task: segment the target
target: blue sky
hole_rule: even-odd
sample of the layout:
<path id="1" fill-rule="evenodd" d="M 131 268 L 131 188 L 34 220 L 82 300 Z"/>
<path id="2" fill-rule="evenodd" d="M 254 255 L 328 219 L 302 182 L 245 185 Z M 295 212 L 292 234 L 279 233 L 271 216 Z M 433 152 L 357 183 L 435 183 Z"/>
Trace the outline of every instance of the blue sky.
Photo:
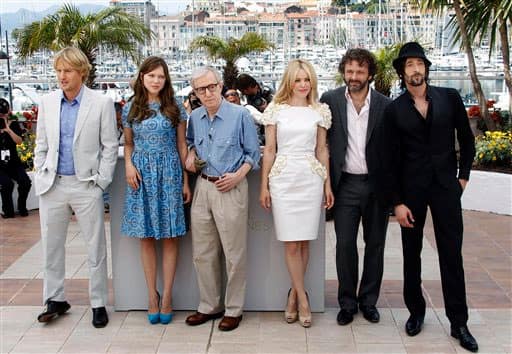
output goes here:
<path id="1" fill-rule="evenodd" d="M 23 8 L 35 11 L 41 11 L 55 5 L 59 6 L 65 3 L 82 4 L 86 3 L 89 4 L 95 4 L 108 6 L 110 1 L 108 0 L 70 0 L 66 1 L 54 0 L 0 0 L 0 13 L 15 12 L 21 8 Z M 187 4 L 192 2 L 189 0 L 152 0 L 152 2 L 160 12 L 169 14 L 176 13 L 185 9 Z"/>

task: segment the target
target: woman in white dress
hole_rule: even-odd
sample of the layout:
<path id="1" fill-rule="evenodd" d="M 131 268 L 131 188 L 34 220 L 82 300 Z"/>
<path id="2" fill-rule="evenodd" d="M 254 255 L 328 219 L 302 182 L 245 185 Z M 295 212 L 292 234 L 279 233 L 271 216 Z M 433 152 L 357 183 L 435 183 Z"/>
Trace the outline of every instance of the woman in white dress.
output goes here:
<path id="1" fill-rule="evenodd" d="M 327 129 L 331 126 L 331 113 L 327 105 L 318 103 L 317 78 L 311 63 L 297 58 L 289 63 L 274 99 L 264 112 L 262 119 L 265 129 L 265 145 L 263 159 L 260 198 L 260 204 L 267 210 L 272 209 L 277 239 L 285 242 L 285 259 L 290 276 L 292 286 L 289 290 L 285 312 L 285 320 L 290 324 L 298 319 L 303 327 L 311 327 L 311 313 L 308 296 L 304 286 L 304 276 L 307 269 L 309 253 L 309 241 L 317 238 L 323 199 L 325 208 L 331 209 L 334 199 L 330 184 L 328 169 L 328 150 L 326 144 Z"/>

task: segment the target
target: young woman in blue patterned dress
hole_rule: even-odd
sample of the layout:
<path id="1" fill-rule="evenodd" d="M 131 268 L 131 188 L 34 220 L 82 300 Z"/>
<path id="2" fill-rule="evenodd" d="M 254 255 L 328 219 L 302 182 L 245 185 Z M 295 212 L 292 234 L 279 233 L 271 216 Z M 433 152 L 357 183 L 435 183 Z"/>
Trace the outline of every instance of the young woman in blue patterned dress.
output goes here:
<path id="1" fill-rule="evenodd" d="M 134 84 L 134 95 L 122 111 L 125 141 L 124 149 L 127 186 L 121 231 L 122 235 L 140 238 L 141 258 L 148 290 L 148 319 L 151 324 L 159 323 L 168 324 L 172 319 L 171 296 L 177 261 L 178 245 L 178 238 L 186 233 L 183 204 L 190 202 L 191 194 L 186 173 L 182 169 L 187 153 L 185 138 L 186 122 L 186 115 L 183 109 L 176 103 L 167 65 L 163 59 L 158 57 L 148 57 L 142 64 Z M 163 291 L 161 300 L 156 287 L 157 269 L 156 240 L 161 240 L 162 252 Z"/>

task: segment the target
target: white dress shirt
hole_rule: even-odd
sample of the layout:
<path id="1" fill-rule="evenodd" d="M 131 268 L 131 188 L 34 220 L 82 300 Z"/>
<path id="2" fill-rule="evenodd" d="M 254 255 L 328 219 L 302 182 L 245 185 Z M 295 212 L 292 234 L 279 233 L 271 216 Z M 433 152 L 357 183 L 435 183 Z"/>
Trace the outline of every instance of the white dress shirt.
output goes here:
<path id="1" fill-rule="evenodd" d="M 348 173 L 355 174 L 367 174 L 368 172 L 365 153 L 368 122 L 370 105 L 371 90 L 369 90 L 365 100 L 364 105 L 358 114 L 357 111 L 350 96 L 348 88 L 345 91 L 345 95 L 347 103 L 347 119 L 348 143 L 345 160 L 345 164 L 343 170 Z"/>

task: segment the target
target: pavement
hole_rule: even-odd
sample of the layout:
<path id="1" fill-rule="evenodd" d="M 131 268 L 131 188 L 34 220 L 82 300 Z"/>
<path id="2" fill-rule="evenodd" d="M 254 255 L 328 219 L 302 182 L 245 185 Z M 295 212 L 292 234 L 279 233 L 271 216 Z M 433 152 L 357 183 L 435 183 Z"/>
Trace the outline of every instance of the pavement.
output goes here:
<path id="1" fill-rule="evenodd" d="M 76 222 L 72 222 L 69 229 L 66 248 L 66 296 L 72 307 L 67 314 L 49 324 L 40 324 L 35 317 L 42 311 L 42 259 L 38 211 L 31 211 L 29 217 L 0 220 L 0 353 L 436 353 L 467 353 L 449 333 L 449 323 L 444 313 L 438 262 L 431 220 L 426 221 L 423 256 L 423 289 L 428 305 L 423 331 L 415 337 L 408 337 L 403 329 L 409 314 L 402 300 L 402 256 L 399 225 L 394 220 L 390 221 L 386 242 L 384 279 L 378 305 L 382 320 L 377 324 L 370 324 L 359 313 L 350 325 L 340 326 L 335 322 L 338 309 L 336 298 L 337 284 L 334 257 L 335 236 L 332 222 L 327 223 L 326 252 L 325 313 L 313 313 L 313 326 L 307 330 L 297 323 L 287 325 L 281 312 L 245 312 L 240 327 L 231 333 L 217 330 L 218 320 L 196 327 L 187 326 L 184 321 L 191 312 L 177 310 L 172 323 L 168 325 L 148 325 L 145 311 L 114 312 L 112 289 L 110 285 L 108 310 L 110 321 L 105 329 L 96 329 L 91 324 L 91 312 L 88 299 L 88 274 L 85 247 Z M 512 353 L 512 217 L 481 212 L 464 211 L 465 228 L 463 252 L 466 275 L 467 299 L 470 310 L 468 327 L 478 340 L 481 353 Z M 361 255 L 363 246 L 362 241 L 359 245 Z M 109 277 L 112 268 L 109 262 Z"/>

